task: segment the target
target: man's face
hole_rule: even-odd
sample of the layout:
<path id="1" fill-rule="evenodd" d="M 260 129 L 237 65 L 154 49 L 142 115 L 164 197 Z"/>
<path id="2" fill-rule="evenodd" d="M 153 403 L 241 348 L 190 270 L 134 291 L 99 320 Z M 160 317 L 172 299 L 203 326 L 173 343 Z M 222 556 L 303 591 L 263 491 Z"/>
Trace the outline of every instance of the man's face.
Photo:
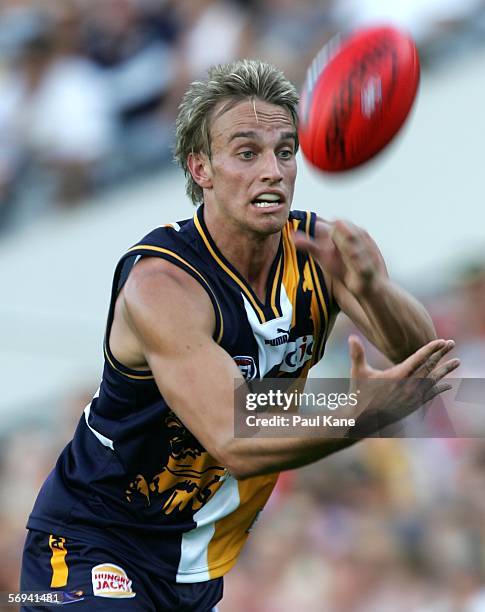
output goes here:
<path id="1" fill-rule="evenodd" d="M 257 100 L 247 99 L 226 110 L 228 102 L 222 102 L 215 110 L 211 127 L 211 159 L 208 163 L 207 169 L 210 179 L 210 187 L 203 192 L 206 206 L 215 208 L 216 214 L 242 231 L 264 235 L 272 234 L 281 230 L 287 220 L 293 196 L 297 169 L 295 156 L 296 132 L 289 113 L 282 107 Z"/>

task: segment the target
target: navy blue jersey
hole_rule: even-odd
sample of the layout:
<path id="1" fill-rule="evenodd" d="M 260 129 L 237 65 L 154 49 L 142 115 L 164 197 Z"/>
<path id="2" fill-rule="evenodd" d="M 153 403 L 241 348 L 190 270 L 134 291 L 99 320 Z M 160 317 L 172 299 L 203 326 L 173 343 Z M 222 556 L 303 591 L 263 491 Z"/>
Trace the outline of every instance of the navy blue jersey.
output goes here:
<path id="1" fill-rule="evenodd" d="M 116 360 L 105 340 L 105 362 L 101 386 L 80 420 L 73 439 L 64 450 L 41 490 L 28 522 L 28 528 L 83 539 L 137 559 L 138 564 L 166 579 L 182 582 L 198 582 L 223 576 L 234 564 L 257 514 L 265 504 L 278 477 L 274 474 L 238 481 L 207 452 L 177 417 L 160 394 L 151 372 L 132 370 Z M 234 360 L 247 380 L 263 377 L 306 377 L 309 370 L 323 355 L 332 307 L 321 271 L 309 254 L 296 251 L 290 236 L 292 230 L 300 229 L 313 236 L 316 217 L 314 213 L 293 211 L 282 233 L 278 251 L 270 270 L 266 300 L 262 302 L 244 279 L 218 250 L 205 225 L 202 205 L 192 218 L 155 229 L 123 256 L 115 271 L 106 335 L 109 340 L 116 299 L 131 269 L 141 257 L 160 257 L 183 269 L 201 284 L 211 300 L 215 315 L 214 339 Z M 217 373 L 207 372 L 207 376 L 217 378 Z"/>

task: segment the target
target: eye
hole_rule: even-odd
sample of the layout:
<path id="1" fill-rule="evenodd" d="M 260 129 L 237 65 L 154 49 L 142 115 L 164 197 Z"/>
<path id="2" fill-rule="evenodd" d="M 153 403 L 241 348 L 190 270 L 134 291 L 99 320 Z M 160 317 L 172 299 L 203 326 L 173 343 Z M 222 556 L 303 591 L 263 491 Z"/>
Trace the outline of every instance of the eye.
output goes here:
<path id="1" fill-rule="evenodd" d="M 282 149 L 278 154 L 279 157 L 284 160 L 291 159 L 294 154 L 292 149 Z"/>
<path id="2" fill-rule="evenodd" d="M 244 160 L 250 160 L 254 158 L 255 154 L 253 151 L 249 150 L 247 150 L 240 152 L 238 155 Z"/>

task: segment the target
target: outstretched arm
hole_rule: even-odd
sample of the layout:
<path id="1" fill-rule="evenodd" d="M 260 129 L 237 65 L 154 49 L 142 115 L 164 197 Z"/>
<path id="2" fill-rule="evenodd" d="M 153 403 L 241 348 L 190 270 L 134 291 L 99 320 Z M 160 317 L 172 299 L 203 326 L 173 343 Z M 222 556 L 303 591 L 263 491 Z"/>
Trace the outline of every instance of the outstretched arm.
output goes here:
<path id="1" fill-rule="evenodd" d="M 342 310 L 354 322 L 367 338 L 393 362 L 397 363 L 409 356 L 422 346 L 436 337 L 434 326 L 430 317 L 425 308 L 411 295 L 390 280 L 383 258 L 376 244 L 366 231 L 350 223 L 339 221 L 331 224 L 320 219 L 316 223 L 315 239 L 311 239 L 301 232 L 295 233 L 294 240 L 297 248 L 308 251 L 319 264 L 326 275 L 334 298 Z"/>
<path id="2" fill-rule="evenodd" d="M 212 305 L 206 293 L 194 279 L 168 262 L 152 259 L 140 261 L 130 275 L 120 297 L 124 302 L 123 312 L 155 377 L 159 389 L 171 408 L 206 449 L 238 479 L 298 467 L 312 462 L 351 444 L 343 428 L 339 433 L 341 439 L 309 438 L 282 439 L 234 438 L 234 380 L 245 383 L 231 356 L 212 339 L 215 322 Z M 432 359 L 438 359 L 452 348 L 443 341 L 434 341 L 407 361 L 381 374 L 396 378 L 413 376 Z M 431 367 L 429 391 L 431 395 L 442 391 L 435 385 L 447 372 L 438 371 L 436 378 Z M 367 404 L 372 405 L 370 396 L 359 402 L 359 410 L 365 411 Z M 352 356 L 357 366 L 362 360 L 360 353 L 354 350 Z M 415 397 L 414 410 L 424 401 L 422 397 Z M 453 362 L 447 362 L 448 371 L 457 367 Z M 362 375 L 367 376 L 366 369 L 359 368 Z"/>

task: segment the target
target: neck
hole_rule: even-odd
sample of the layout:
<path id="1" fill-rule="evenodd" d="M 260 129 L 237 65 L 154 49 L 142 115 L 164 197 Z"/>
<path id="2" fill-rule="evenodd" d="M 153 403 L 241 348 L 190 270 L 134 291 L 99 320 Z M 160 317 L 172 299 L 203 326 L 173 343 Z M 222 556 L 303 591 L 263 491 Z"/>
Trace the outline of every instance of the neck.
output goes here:
<path id="1" fill-rule="evenodd" d="M 261 301 L 265 301 L 269 272 L 278 250 L 281 236 L 281 232 L 265 235 L 243 230 L 238 226 L 234 226 L 229 218 L 220 219 L 212 207 L 204 206 L 204 221 L 211 236 L 220 251 L 224 256 L 248 283 Z"/>

